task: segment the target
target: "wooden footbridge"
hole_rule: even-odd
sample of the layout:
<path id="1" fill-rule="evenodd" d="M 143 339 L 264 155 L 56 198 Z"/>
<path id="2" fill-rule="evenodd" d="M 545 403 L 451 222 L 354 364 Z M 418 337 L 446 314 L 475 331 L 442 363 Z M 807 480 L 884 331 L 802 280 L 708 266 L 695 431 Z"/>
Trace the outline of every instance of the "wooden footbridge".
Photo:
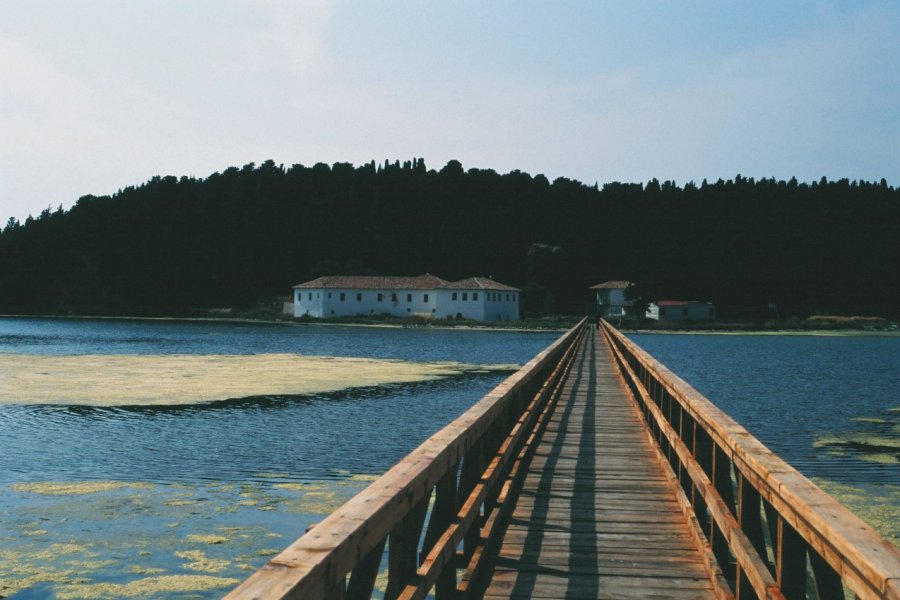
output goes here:
<path id="1" fill-rule="evenodd" d="M 833 599 L 851 597 L 900 599 L 900 551 L 768 449 L 704 397 L 606 323 L 594 330 L 583 321 L 376 481 L 304 535 L 230 593 L 228 599 L 478 598 L 739 598 Z"/>

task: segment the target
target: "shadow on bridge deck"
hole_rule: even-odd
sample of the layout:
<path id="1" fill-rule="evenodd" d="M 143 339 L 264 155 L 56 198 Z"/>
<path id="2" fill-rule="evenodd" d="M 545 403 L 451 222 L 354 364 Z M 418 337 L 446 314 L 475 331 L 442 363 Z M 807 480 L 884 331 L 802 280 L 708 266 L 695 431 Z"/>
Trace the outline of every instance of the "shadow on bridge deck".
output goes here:
<path id="1" fill-rule="evenodd" d="M 484 598 L 714 598 L 713 587 L 675 496 L 675 488 L 666 477 L 644 426 L 616 371 L 610 350 L 602 335 L 585 336 L 558 403 L 534 455 L 498 551 L 488 557 L 483 590 Z"/>

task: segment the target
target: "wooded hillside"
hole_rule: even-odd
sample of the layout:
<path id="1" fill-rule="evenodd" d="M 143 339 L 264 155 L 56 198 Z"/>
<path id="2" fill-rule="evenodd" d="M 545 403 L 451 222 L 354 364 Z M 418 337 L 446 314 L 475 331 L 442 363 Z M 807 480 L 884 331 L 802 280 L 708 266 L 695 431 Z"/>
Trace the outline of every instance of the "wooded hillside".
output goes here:
<path id="1" fill-rule="evenodd" d="M 0 311 L 8 313 L 184 314 L 194 308 L 248 305 L 265 296 L 289 294 L 292 285 L 322 274 L 410 275 L 430 272 L 450 280 L 481 274 L 525 289 L 526 312 L 579 312 L 586 308 L 588 285 L 611 279 L 626 279 L 640 283 L 647 298 L 715 301 L 722 317 L 765 316 L 769 303 L 777 304 L 781 317 L 819 312 L 897 316 L 900 284 L 900 191 L 882 182 L 819 181 L 812 184 L 742 178 L 679 187 L 672 182 L 591 186 L 560 177 L 551 183 L 543 175 L 475 169 L 466 170 L 455 160 L 438 170 L 428 170 L 421 158 L 406 162 L 279 167 L 271 161 L 227 169 L 203 179 L 158 177 L 110 196 L 84 196 L 69 210 L 47 210 L 21 224 L 11 219 L 0 235 Z"/>

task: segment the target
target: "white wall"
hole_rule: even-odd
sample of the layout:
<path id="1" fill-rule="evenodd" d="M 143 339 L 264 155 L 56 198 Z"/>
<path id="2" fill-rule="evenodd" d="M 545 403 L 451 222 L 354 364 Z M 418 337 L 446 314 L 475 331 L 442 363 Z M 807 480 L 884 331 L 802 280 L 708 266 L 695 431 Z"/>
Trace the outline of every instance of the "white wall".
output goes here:
<path id="1" fill-rule="evenodd" d="M 485 320 L 519 320 L 519 292 L 513 291 L 489 291 L 486 293 L 485 316 Z"/>
<path id="2" fill-rule="evenodd" d="M 479 289 L 475 290 L 452 289 L 450 290 L 438 290 L 438 309 L 436 314 L 438 318 L 454 318 L 458 315 L 466 319 L 487 321 L 496 320 L 519 320 L 519 292 L 503 292 Z"/>
<path id="3" fill-rule="evenodd" d="M 465 319 L 480 320 L 485 320 L 484 306 L 485 300 L 483 290 L 456 290 L 438 290 L 438 318 L 453 318 L 460 316 Z"/>
<path id="4" fill-rule="evenodd" d="M 303 292 L 302 299 L 298 301 L 295 293 L 295 317 L 307 314 L 312 317 L 333 317 L 387 314 L 398 316 L 433 316 L 436 305 L 436 295 L 434 290 L 381 290 L 345 288 L 343 289 L 311 289 L 295 290 L 295 292 Z M 313 294 L 313 301 L 308 300 L 310 292 Z M 315 304 L 318 296 L 320 303 Z"/>
<path id="5" fill-rule="evenodd" d="M 314 318 L 388 314 L 394 316 L 419 316 L 433 318 L 454 318 L 459 314 L 464 318 L 474 320 L 519 320 L 519 292 L 499 292 L 480 290 L 403 290 L 341 289 L 307 289 L 294 289 L 294 317 L 307 315 Z"/>
<path id="6" fill-rule="evenodd" d="M 611 289 L 597 290 L 597 302 L 601 311 L 602 316 L 609 317 L 621 316 L 625 314 L 625 308 L 626 303 L 625 294 L 625 290 L 620 288 L 615 288 Z"/>
<path id="7" fill-rule="evenodd" d="M 324 309 L 323 304 L 324 290 L 318 289 L 296 289 L 294 292 L 294 317 L 301 317 L 306 315 L 318 318 L 322 317 Z"/>

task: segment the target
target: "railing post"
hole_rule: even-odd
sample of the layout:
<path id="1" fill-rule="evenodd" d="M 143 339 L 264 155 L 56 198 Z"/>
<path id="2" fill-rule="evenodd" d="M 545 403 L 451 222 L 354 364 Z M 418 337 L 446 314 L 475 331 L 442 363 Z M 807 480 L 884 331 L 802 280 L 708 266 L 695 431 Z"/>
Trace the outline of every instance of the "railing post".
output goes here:
<path id="1" fill-rule="evenodd" d="M 783 594 L 787 600 L 806 600 L 807 570 L 807 550 L 805 541 L 782 517 L 778 516 L 777 520 L 778 526 L 777 547 L 777 575 L 776 579 Z"/>
<path id="2" fill-rule="evenodd" d="M 386 539 L 376 546 L 360 562 L 352 571 L 345 596 L 347 600 L 364 600 L 371 597 L 382 559 Z"/>
<path id="3" fill-rule="evenodd" d="M 809 554 L 810 562 L 814 576 L 818 600 L 845 600 L 842 583 L 840 575 L 832 568 L 827 563 L 821 556 L 812 550 Z"/>
<path id="4" fill-rule="evenodd" d="M 895 547 L 768 450 L 762 444 L 709 401 L 615 329 L 604 322 L 604 334 L 614 349 L 617 363 L 646 420 L 651 437 L 657 441 L 659 457 L 667 458 L 688 499 L 713 551 L 716 561 L 737 597 L 805 599 L 807 592 L 818 600 L 842 600 L 847 588 L 859 598 L 900 598 L 900 556 Z"/>
<path id="5" fill-rule="evenodd" d="M 419 539 L 428 507 L 430 494 L 426 494 L 395 527 L 389 535 L 388 550 L 388 583 L 384 598 L 388 600 L 393 600 L 397 598 L 403 589 L 414 578 L 419 563 L 418 554 Z"/>
<path id="6" fill-rule="evenodd" d="M 761 512 L 761 498 L 759 492 L 749 484 L 739 471 L 738 476 L 738 519 L 742 530 L 748 537 L 760 557 L 765 563 L 772 575 L 776 575 L 774 567 L 769 559 L 762 523 Z"/>
<path id="7" fill-rule="evenodd" d="M 433 506 L 420 557 L 420 561 L 424 559 L 440 536 L 452 522 L 458 509 L 458 504 L 456 496 L 458 463 L 452 466 L 444 476 L 437 483 L 435 487 L 435 501 Z M 435 594 L 437 599 L 450 598 L 455 594 L 456 584 L 456 574 L 455 565 L 451 563 L 448 567 L 443 570 L 435 585 Z"/>
<path id="8" fill-rule="evenodd" d="M 463 460 L 460 482 L 460 491 L 459 498 L 463 499 L 467 498 L 478 483 L 486 467 L 487 462 L 485 456 L 483 439 L 480 439 L 466 454 Z M 480 529 L 483 524 L 483 516 L 479 515 L 476 519 L 474 526 L 470 527 L 464 536 L 463 549 L 463 558 L 467 564 L 480 542 Z"/>

